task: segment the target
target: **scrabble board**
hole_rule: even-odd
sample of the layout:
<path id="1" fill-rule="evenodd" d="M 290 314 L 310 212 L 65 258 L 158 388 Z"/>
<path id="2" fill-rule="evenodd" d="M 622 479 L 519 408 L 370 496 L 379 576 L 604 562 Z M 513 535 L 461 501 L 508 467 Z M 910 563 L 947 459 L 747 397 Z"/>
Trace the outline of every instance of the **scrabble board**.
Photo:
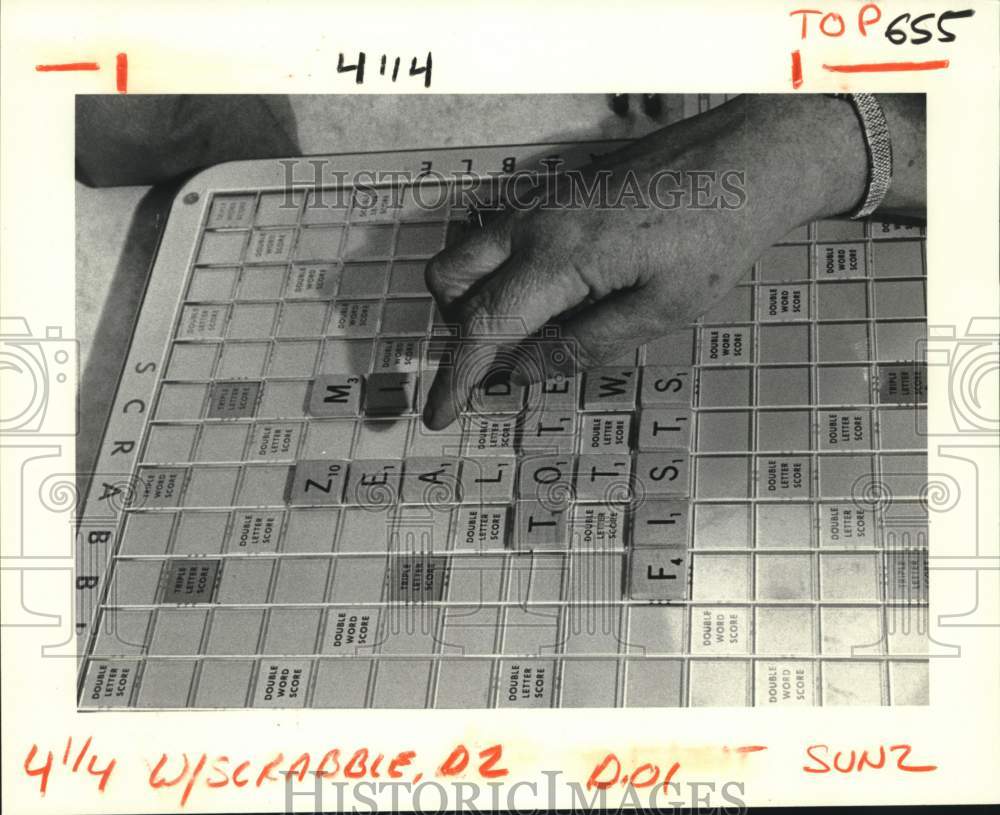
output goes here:
<path id="1" fill-rule="evenodd" d="M 418 411 L 436 365 L 448 363 L 442 327 L 422 278 L 425 261 L 462 233 L 468 213 L 439 194 L 437 207 L 399 183 L 375 184 L 364 196 L 339 181 L 359 171 L 437 172 L 443 192 L 486 174 L 528 169 L 554 155 L 576 165 L 619 144 L 589 143 L 354 155 L 220 165 L 187 182 L 172 206 L 120 378 L 108 388 L 112 404 L 93 479 L 78 521 L 77 623 L 80 709 L 886 705 L 927 703 L 926 322 L 924 231 L 873 222 L 820 222 L 800 228 L 766 253 L 737 288 L 697 323 L 625 355 L 613 365 L 520 390 L 485 383 L 458 424 L 435 434 L 421 427 Z"/>

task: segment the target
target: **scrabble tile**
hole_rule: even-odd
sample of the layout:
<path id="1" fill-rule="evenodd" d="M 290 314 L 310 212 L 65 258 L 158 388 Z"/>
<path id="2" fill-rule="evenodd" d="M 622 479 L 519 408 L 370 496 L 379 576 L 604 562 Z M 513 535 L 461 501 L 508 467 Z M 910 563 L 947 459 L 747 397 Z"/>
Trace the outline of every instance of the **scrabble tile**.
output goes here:
<path id="1" fill-rule="evenodd" d="M 212 655 L 235 655 L 256 653 L 265 611 L 257 609 L 238 609 L 220 608 L 214 611 L 204 653 Z"/>
<path id="2" fill-rule="evenodd" d="M 757 600 L 787 600 L 806 601 L 813 599 L 813 563 L 812 556 L 807 554 L 791 554 L 768 553 L 755 555 L 756 594 Z"/>
<path id="3" fill-rule="evenodd" d="M 575 493 L 578 501 L 598 501 L 604 503 L 628 502 L 632 496 L 631 460 L 627 454 L 620 455 L 582 455 L 578 458 L 575 482 Z"/>
<path id="4" fill-rule="evenodd" d="M 385 292 L 388 279 L 388 269 L 386 263 L 348 263 L 343 265 L 339 288 L 340 297 L 366 298 L 379 297 Z"/>
<path id="5" fill-rule="evenodd" d="M 825 282 L 817 287 L 818 311 L 819 320 L 865 319 L 869 314 L 867 286 L 865 282 L 843 282 L 829 283 Z"/>
<path id="6" fill-rule="evenodd" d="M 85 707 L 110 708 L 124 708 L 130 705 L 136 684 L 136 680 L 140 663 L 136 660 L 116 660 L 96 659 L 88 662 L 81 697 L 81 705 Z"/>
<path id="7" fill-rule="evenodd" d="M 93 650 L 93 655 L 125 657 L 144 654 L 147 650 L 148 631 L 150 626 L 151 612 L 140 610 L 105 609 L 102 613 L 97 629 L 97 635 Z M 149 653 L 160 653 L 156 649 Z"/>
<path id="8" fill-rule="evenodd" d="M 289 381 L 272 381 L 266 383 L 256 415 L 263 418 L 299 418 L 305 416 L 305 404 L 310 385 L 309 380 Z"/>
<path id="9" fill-rule="evenodd" d="M 532 384 L 528 398 L 528 404 L 532 409 L 540 411 L 559 411 L 565 408 L 575 409 L 579 400 L 579 378 L 558 374 L 542 382 Z"/>
<path id="10" fill-rule="evenodd" d="M 766 251 L 758 263 L 758 279 L 764 281 L 804 280 L 809 278 L 809 246 L 776 246 Z"/>
<path id="11" fill-rule="evenodd" d="M 812 492 L 812 475 L 811 460 L 808 456 L 794 455 L 784 455 L 780 456 L 759 456 L 756 460 L 756 480 L 758 497 L 771 500 L 778 499 L 786 499 L 809 498 Z"/>
<path id="12" fill-rule="evenodd" d="M 567 548 L 569 541 L 567 522 L 568 511 L 564 505 L 558 509 L 539 501 L 517 501 L 515 509 L 516 521 L 516 530 L 511 541 L 511 548 L 516 550 L 543 549 L 556 549 Z"/>
<path id="13" fill-rule="evenodd" d="M 641 411 L 637 440 L 637 448 L 641 451 L 677 449 L 689 449 L 691 434 L 691 412 L 681 409 L 659 408 L 648 408 Z"/>
<path id="14" fill-rule="evenodd" d="M 336 293 L 340 275 L 340 269 L 332 263 L 292 263 L 281 295 L 287 300 L 309 299 L 326 300 L 333 298 Z"/>
<path id="15" fill-rule="evenodd" d="M 349 200 L 342 189 L 318 189 L 308 193 L 301 219 L 302 223 L 308 225 L 343 223 L 346 219 L 349 205 Z"/>
<path id="16" fill-rule="evenodd" d="M 339 227 L 314 227 L 301 230 L 298 239 L 293 258 L 298 261 L 331 261 L 339 258 L 343 229 Z"/>
<path id="17" fill-rule="evenodd" d="M 222 353 L 216 373 L 220 378 L 249 379 L 263 375 L 267 365 L 271 350 L 271 344 L 267 342 L 234 342 L 230 341 L 222 344 Z"/>
<path id="18" fill-rule="evenodd" d="M 749 696 L 750 672 L 748 662 L 734 660 L 698 660 L 690 662 L 689 673 L 689 702 L 692 707 L 745 707 Z"/>
<path id="19" fill-rule="evenodd" d="M 234 340 L 265 339 L 271 337 L 274 332 L 274 326 L 278 312 L 277 304 L 269 303 L 238 303 L 233 306 L 226 333 L 227 339 Z"/>
<path id="20" fill-rule="evenodd" d="M 701 364 L 706 365 L 731 365 L 748 364 L 753 362 L 752 331 L 750 327 L 744 326 L 724 326 L 702 328 Z"/>
<path id="21" fill-rule="evenodd" d="M 808 367 L 769 367 L 759 369 L 756 394 L 756 404 L 763 406 L 779 406 L 808 405 L 811 401 L 810 376 Z"/>
<path id="22" fill-rule="evenodd" d="M 763 323 L 808 320 L 810 313 L 810 287 L 806 284 L 792 284 L 790 285 L 760 285 L 757 290 L 757 319 Z M 732 319 L 737 322 L 749 320 L 749 315 Z"/>
<path id="23" fill-rule="evenodd" d="M 444 232 L 441 224 L 404 224 L 400 226 L 396 244 L 396 254 L 401 257 L 429 257 L 437 253 L 444 246 Z"/>
<path id="24" fill-rule="evenodd" d="M 750 504 L 712 504 L 697 504 L 694 509 L 695 515 L 694 546 L 700 549 L 720 549 L 747 548 L 750 544 Z"/>
<path id="25" fill-rule="evenodd" d="M 206 660 L 202 665 L 198 680 L 194 702 L 197 707 L 214 708 L 241 708 L 247 705 L 249 694 L 249 687 L 254 665 L 251 660 Z"/>
<path id="26" fill-rule="evenodd" d="M 522 452 L 528 454 L 548 452 L 565 455 L 575 452 L 577 435 L 576 430 L 576 414 L 571 408 L 561 411 L 545 411 L 532 413 L 525 417 L 520 427 L 519 436 L 519 445 Z"/>
<path id="27" fill-rule="evenodd" d="M 679 707 L 684 705 L 684 663 L 678 660 L 633 660 L 626 661 L 625 699 L 624 704 L 629 707 Z"/>
<path id="28" fill-rule="evenodd" d="M 347 483 L 347 489 L 344 499 L 345 503 L 356 505 L 381 505 L 394 503 L 399 500 L 402 469 L 401 462 L 384 459 L 356 459 L 351 463 Z"/>
<path id="29" fill-rule="evenodd" d="M 203 236 L 197 258 L 198 264 L 225 264 L 238 263 L 241 259 L 247 238 L 247 231 L 237 232 L 206 232 Z"/>
<path id="30" fill-rule="evenodd" d="M 492 415 L 511 413 L 515 414 L 520 412 L 524 404 L 526 389 L 522 386 L 511 383 L 505 372 L 493 372 L 484 377 L 472 390 L 467 408 L 468 412 Z"/>
<path id="31" fill-rule="evenodd" d="M 287 226 L 294 225 L 298 222 L 299 214 L 305 195 L 301 190 L 287 190 L 282 192 L 268 193 L 262 193 L 259 199 L 254 223 L 258 225 L 269 226 Z"/>
<path id="32" fill-rule="evenodd" d="M 304 708 L 312 665 L 306 660 L 287 659 L 261 660 L 254 694 L 251 703 L 254 708 Z"/>
<path id="33" fill-rule="evenodd" d="M 200 650 L 200 645 L 208 614 L 207 610 L 197 609 L 168 609 L 160 609 L 157 614 L 155 626 L 150 642 L 149 653 L 155 655 L 188 656 L 197 655 Z"/>
<path id="34" fill-rule="evenodd" d="M 371 416 L 391 416 L 404 414 L 413 411 L 416 385 L 416 380 L 413 375 L 404 373 L 380 373 L 372 373 L 366 380 L 364 407 L 365 414 Z"/>
<path id="35" fill-rule="evenodd" d="M 213 512 L 185 512 L 181 513 L 172 550 L 172 554 L 197 555 L 217 554 L 221 551 L 227 528 L 229 515 L 227 511 Z"/>
<path id="36" fill-rule="evenodd" d="M 364 708 L 374 660 L 334 660 L 320 661 L 316 670 L 316 680 L 312 700 L 312 708 Z"/>
<path id="37" fill-rule="evenodd" d="M 251 604 L 267 602 L 268 589 L 273 568 L 273 558 L 255 558 L 253 559 L 231 559 L 226 562 L 216 596 L 217 602 L 227 604 Z"/>
<path id="38" fill-rule="evenodd" d="M 401 493 L 401 502 L 436 505 L 453 503 L 457 501 L 459 478 L 459 459 L 407 458 L 404 463 Z"/>
<path id="39" fill-rule="evenodd" d="M 348 464 L 342 460 L 301 460 L 295 465 L 289 493 L 289 503 L 293 505 L 339 505 L 343 499 L 344 485 L 347 480 Z M 351 466 L 352 475 L 355 467 Z"/>
<path id="40" fill-rule="evenodd" d="M 688 597 L 688 555 L 685 549 L 678 547 L 639 547 L 631 550 L 629 557 L 629 597 L 634 600 L 682 600 Z"/>
<path id="41" fill-rule="evenodd" d="M 635 407 L 638 379 L 638 371 L 634 368 L 594 368 L 585 373 L 583 399 L 583 409 L 600 411 L 617 410 L 631 411 Z"/>
<path id="42" fill-rule="evenodd" d="M 704 411 L 698 415 L 697 449 L 701 452 L 740 452 L 749 450 L 751 445 L 751 419 L 753 414 L 748 411 Z"/>
<path id="43" fill-rule="evenodd" d="M 691 598 L 703 601 L 727 602 L 744 601 L 750 598 L 750 573 L 751 569 L 750 556 L 745 554 L 736 554 L 696 553 L 693 557 Z"/>
<path id="44" fill-rule="evenodd" d="M 821 654 L 832 656 L 868 656 L 883 652 L 882 612 L 880 608 L 859 606 L 825 606 L 820 608 L 820 616 L 822 636 L 821 641 Z"/>
<path id="45" fill-rule="evenodd" d="M 754 704 L 758 707 L 783 706 L 801 706 L 810 707 L 816 704 L 814 665 L 804 661 L 775 661 L 756 660 L 755 672 Z"/>
<path id="46" fill-rule="evenodd" d="M 272 655 L 307 655 L 315 652 L 317 636 L 320 622 L 321 610 L 317 608 L 280 607 L 271 609 L 265 636 L 260 653 Z"/>
<path id="47" fill-rule="evenodd" d="M 225 546 L 225 551 L 230 554 L 253 554 L 272 553 L 277 551 L 284 514 L 281 510 L 266 510 L 262 511 L 234 511 Z M 298 542 L 299 527 L 290 524 L 289 529 L 287 551 L 298 551 L 295 547 Z"/>
<path id="48" fill-rule="evenodd" d="M 756 507 L 756 526 L 755 545 L 759 548 L 811 548 L 814 537 L 811 506 L 779 503 L 758 503 Z"/>
<path id="49" fill-rule="evenodd" d="M 919 705 L 923 706 L 929 704 L 929 667 L 927 661 L 890 661 L 888 665 L 890 684 L 890 697 L 892 705 Z"/>
<path id="50" fill-rule="evenodd" d="M 435 707 L 445 709 L 464 709 L 489 707 L 491 692 L 492 662 L 485 660 L 464 660 L 443 660 L 439 661 Z"/>
<path id="51" fill-rule="evenodd" d="M 212 376 L 219 353 L 219 343 L 174 343 L 166 373 L 169 379 L 186 380 L 208 379 Z"/>
<path id="52" fill-rule="evenodd" d="M 157 513 L 127 513 L 120 552 L 124 555 L 161 555 L 166 553 L 175 519 L 174 513 L 155 512 Z"/>
<path id="53" fill-rule="evenodd" d="M 767 655 L 800 656 L 809 656 L 816 653 L 816 626 L 815 609 L 810 606 L 800 606 L 783 605 L 782 606 L 757 606 L 754 632 L 756 653 Z"/>
<path id="54" fill-rule="evenodd" d="M 925 322 L 875 322 L 875 341 L 878 361 L 883 362 L 915 361 L 922 362 L 926 360 L 927 327 Z"/>
<path id="55" fill-rule="evenodd" d="M 285 265 L 279 266 L 268 266 L 244 267 L 237 290 L 237 299 L 245 301 L 275 300 L 281 296 L 286 270 Z"/>
<path id="56" fill-rule="evenodd" d="M 649 500 L 639 504 L 631 518 L 631 541 L 633 546 L 687 546 L 690 510 L 688 501 L 671 501 Z"/>
<path id="57" fill-rule="evenodd" d="M 378 662 L 371 707 L 378 708 L 424 708 L 427 704 L 432 664 L 431 660 L 382 660 Z"/>
<path id="58" fill-rule="evenodd" d="M 351 260 L 387 257 L 392 254 L 392 245 L 393 231 L 391 226 L 376 226 L 356 225 L 349 229 L 342 250 L 343 257 Z"/>
<path id="59" fill-rule="evenodd" d="M 201 462 L 233 462 L 242 461 L 250 429 L 250 425 L 240 424 L 203 424 L 194 460 Z"/>
<path id="60" fill-rule="evenodd" d="M 782 452 L 807 451 L 812 450 L 812 423 L 811 414 L 807 411 L 769 411 L 763 410 L 757 412 L 757 439 L 756 448 L 760 451 L 778 451 Z"/>
<path id="61" fill-rule="evenodd" d="M 838 554 L 820 554 L 820 599 L 826 601 L 877 601 L 879 597 L 878 562 L 875 553 Z"/>
<path id="62" fill-rule="evenodd" d="M 571 549 L 608 549 L 623 548 L 625 544 L 626 524 L 625 520 L 626 512 L 623 506 L 602 503 L 590 505 L 579 504 L 573 508 L 571 534 Z"/>
<path id="63" fill-rule="evenodd" d="M 220 339 L 224 336 L 231 309 L 229 305 L 188 305 L 183 308 L 177 331 L 177 339 L 191 339 L 195 340 Z"/>
<path id="64" fill-rule="evenodd" d="M 519 499 L 528 499 L 540 501 L 554 507 L 564 507 L 572 499 L 575 462 L 573 456 L 534 456 L 523 459 L 520 463 L 518 473 L 517 495 Z"/>
<path id="65" fill-rule="evenodd" d="M 656 496 L 683 496 L 689 494 L 689 464 L 687 455 L 678 451 L 663 451 L 661 452 L 641 453 L 636 456 L 634 468 L 637 495 Z"/>
<path id="66" fill-rule="evenodd" d="M 479 457 L 463 459 L 461 466 L 461 499 L 463 503 L 508 503 L 512 500 L 516 467 L 516 462 L 512 458 L 480 456 Z"/>
<path id="67" fill-rule="evenodd" d="M 250 418 L 254 416 L 262 384 L 258 381 L 232 381 L 230 382 L 217 382 L 212 385 L 209 394 L 208 418 Z"/>
<path id="68" fill-rule="evenodd" d="M 817 246 L 817 278 L 823 279 L 862 278 L 867 276 L 867 268 L 864 243 L 836 243 L 834 244 L 821 244 Z"/>
<path id="69" fill-rule="evenodd" d="M 872 403 L 872 393 L 868 366 L 818 366 L 818 404 L 831 405 L 863 405 Z"/>
<path id="70" fill-rule="evenodd" d="M 866 360 L 870 358 L 867 325 L 863 323 L 820 323 L 817 327 L 817 359 L 821 362 L 845 362 L 859 360 Z"/>
<path id="71" fill-rule="evenodd" d="M 292 468 L 287 465 L 252 465 L 245 467 L 236 502 L 237 506 L 282 506 L 287 502 L 290 495 L 289 485 Z"/>
<path id="72" fill-rule="evenodd" d="M 236 267 L 226 268 L 196 268 L 192 273 L 191 281 L 187 291 L 187 299 L 195 301 L 225 301 L 230 299 L 240 270 Z"/>
<path id="73" fill-rule="evenodd" d="M 154 414 L 156 419 L 161 421 L 180 420 L 191 420 L 199 418 L 202 414 L 208 389 L 204 384 L 163 383 L 161 387 Z"/>
<path id="74" fill-rule="evenodd" d="M 182 708 L 187 706 L 191 686 L 196 664 L 193 660 L 148 660 L 143 669 L 142 679 L 134 705 L 139 708 L 155 708 L 159 709 Z"/>
<path id="75" fill-rule="evenodd" d="M 454 544 L 457 549 L 492 550 L 503 550 L 505 543 L 508 526 L 508 511 L 507 507 L 463 506 L 458 510 L 454 536 Z"/>
<path id="76" fill-rule="evenodd" d="M 691 401 L 692 382 L 690 369 L 658 365 L 651 365 L 643 368 L 641 374 L 641 382 L 640 403 L 643 408 L 664 405 L 690 405 Z"/>
<path id="77" fill-rule="evenodd" d="M 154 425 L 150 427 L 142 460 L 146 462 L 159 463 L 187 462 L 191 460 L 191 454 L 197 431 L 197 425 Z"/>
<path id="78" fill-rule="evenodd" d="M 214 195 L 206 224 L 207 228 L 214 229 L 248 227 L 253 222 L 255 198 L 253 194 L 243 194 L 241 195 Z"/>
<path id="79" fill-rule="evenodd" d="M 162 603 L 166 604 L 175 603 L 185 604 L 210 603 L 214 601 L 219 573 L 222 569 L 222 561 L 218 559 L 194 558 L 168 561 L 164 568 Z"/>
<path id="80" fill-rule="evenodd" d="M 767 364 L 780 363 L 806 363 L 810 361 L 810 352 L 809 339 L 810 333 L 808 325 L 762 325 L 759 330 L 759 342 L 758 346 L 759 362 Z"/>
<path id="81" fill-rule="evenodd" d="M 185 482 L 189 468 L 177 467 L 140 467 L 137 473 L 137 482 L 133 487 L 134 491 L 131 496 L 130 507 L 153 509 L 179 506 L 185 487 Z"/>
<path id="82" fill-rule="evenodd" d="M 890 277 L 903 277 L 920 276 L 925 273 L 924 250 L 921 241 L 893 241 L 873 243 L 873 276 L 877 278 Z"/>
<path id="83" fill-rule="evenodd" d="M 883 704 L 883 680 L 881 663 L 872 661 L 867 662 L 853 661 L 824 661 L 821 666 L 822 686 L 822 702 L 824 706 L 853 705 L 877 706 Z"/>
<path id="84" fill-rule="evenodd" d="M 579 708 L 594 707 L 616 707 L 618 695 L 618 664 L 616 660 L 591 660 L 564 660 L 561 681 L 561 705 L 565 707 Z"/>
<path id="85" fill-rule="evenodd" d="M 307 408 L 309 415 L 322 417 L 329 416 L 359 416 L 362 385 L 362 379 L 358 376 L 340 375 L 321 375 L 312 381 Z"/>
<path id="86" fill-rule="evenodd" d="M 696 606 L 691 608 L 691 653 L 700 656 L 714 656 L 745 655 L 751 652 L 750 631 L 750 609 L 744 607 L 722 606 Z"/>

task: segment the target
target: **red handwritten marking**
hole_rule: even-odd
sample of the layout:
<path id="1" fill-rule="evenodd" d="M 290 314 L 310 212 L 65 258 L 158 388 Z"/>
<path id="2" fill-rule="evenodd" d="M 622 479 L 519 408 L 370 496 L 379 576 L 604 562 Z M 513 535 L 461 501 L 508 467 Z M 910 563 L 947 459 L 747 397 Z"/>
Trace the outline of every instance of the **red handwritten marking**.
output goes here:
<path id="1" fill-rule="evenodd" d="M 92 741 L 92 737 L 88 737 L 73 766 L 73 772 L 77 772 L 84 758 L 86 753 L 90 746 Z"/>
<path id="2" fill-rule="evenodd" d="M 29 777 L 40 776 L 40 793 L 43 798 L 46 793 L 48 781 L 52 765 L 52 752 L 48 751 L 47 761 L 39 767 L 31 767 L 32 762 L 38 752 L 38 745 L 33 743 L 24 761 L 23 769 Z"/>
<path id="3" fill-rule="evenodd" d="M 39 64 L 35 66 L 35 70 L 39 72 L 54 72 L 77 71 L 96 71 L 100 70 L 98 63 L 94 62 L 77 62 L 73 63 L 53 64 Z"/>
<path id="4" fill-rule="evenodd" d="M 766 750 L 769 748 L 763 745 L 747 745 L 735 748 L 735 752 L 740 753 L 751 753 Z"/>
<path id="5" fill-rule="evenodd" d="M 828 71 L 842 73 L 891 72 L 920 71 L 945 69 L 950 65 L 949 60 L 933 60 L 921 62 L 895 62 L 831 65 L 823 64 L 823 68 Z"/>
<path id="6" fill-rule="evenodd" d="M 873 761 L 869 750 L 837 750 L 832 757 L 832 765 L 823 758 L 829 755 L 831 748 L 825 744 L 814 744 L 808 746 L 805 752 L 815 766 L 805 765 L 801 768 L 805 773 L 817 774 L 861 772 L 865 767 L 876 770 L 889 769 L 892 765 L 886 765 L 887 755 L 885 745 L 878 746 L 878 760 Z M 889 746 L 888 751 L 897 753 L 895 764 L 896 769 L 903 772 L 929 772 L 937 769 L 937 765 L 917 765 L 905 763 L 913 750 L 910 744 L 898 744 Z"/>
<path id="7" fill-rule="evenodd" d="M 118 92 L 123 94 L 127 92 L 128 66 L 128 61 L 126 53 L 118 53 L 116 57 L 116 88 Z"/>
<path id="8" fill-rule="evenodd" d="M 803 80 L 801 58 L 800 51 L 795 49 L 791 54 L 791 68 L 792 84 L 793 88 L 801 87 Z"/>

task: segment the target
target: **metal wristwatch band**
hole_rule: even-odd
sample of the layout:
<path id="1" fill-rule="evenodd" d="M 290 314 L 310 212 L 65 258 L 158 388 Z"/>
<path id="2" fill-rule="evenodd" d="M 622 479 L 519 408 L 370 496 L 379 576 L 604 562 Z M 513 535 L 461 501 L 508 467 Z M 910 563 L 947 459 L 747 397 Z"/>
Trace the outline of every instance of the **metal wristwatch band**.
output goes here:
<path id="1" fill-rule="evenodd" d="M 859 119 L 865 144 L 868 162 L 868 177 L 864 195 L 859 205 L 848 217 L 858 219 L 867 217 L 874 213 L 881 204 L 891 184 L 893 172 L 891 139 L 884 113 L 875 95 L 862 93 L 831 95 L 851 103 Z"/>

